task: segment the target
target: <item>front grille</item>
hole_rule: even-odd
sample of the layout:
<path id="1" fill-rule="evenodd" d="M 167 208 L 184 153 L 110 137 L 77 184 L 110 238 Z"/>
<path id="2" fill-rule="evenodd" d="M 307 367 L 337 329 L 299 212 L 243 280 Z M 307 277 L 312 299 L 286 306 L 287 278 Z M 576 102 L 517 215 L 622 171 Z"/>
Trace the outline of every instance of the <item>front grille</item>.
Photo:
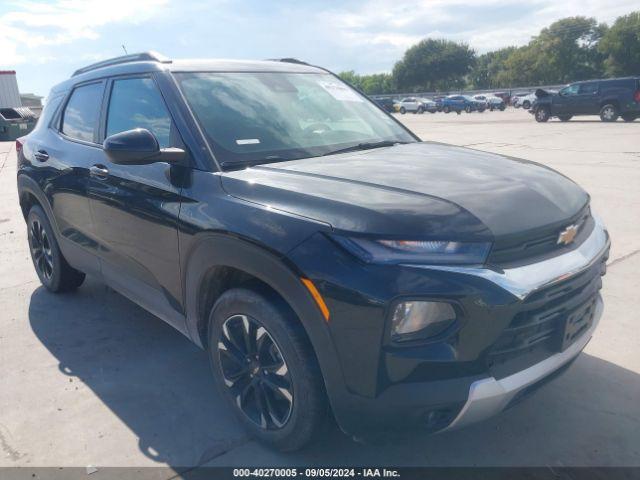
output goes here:
<path id="1" fill-rule="evenodd" d="M 488 353 L 488 366 L 496 378 L 502 378 L 541 361 L 554 353 L 564 350 L 584 334 L 593 322 L 598 293 L 602 285 L 601 277 L 605 271 L 605 263 L 608 255 L 606 253 L 599 261 L 583 272 L 550 287 L 534 293 L 524 301 L 520 309 L 513 317 L 507 328 L 503 331 Z"/>
<path id="2" fill-rule="evenodd" d="M 534 232 L 527 232 L 507 238 L 497 239 L 488 258 L 488 263 L 498 266 L 507 266 L 516 262 L 525 262 L 529 263 L 537 257 L 552 254 L 560 254 L 577 247 L 589 236 L 594 226 L 594 221 L 588 205 L 583 210 L 560 224 L 552 225 L 539 229 Z M 569 225 L 578 225 L 578 234 L 572 243 L 566 246 L 558 243 L 558 234 Z"/>

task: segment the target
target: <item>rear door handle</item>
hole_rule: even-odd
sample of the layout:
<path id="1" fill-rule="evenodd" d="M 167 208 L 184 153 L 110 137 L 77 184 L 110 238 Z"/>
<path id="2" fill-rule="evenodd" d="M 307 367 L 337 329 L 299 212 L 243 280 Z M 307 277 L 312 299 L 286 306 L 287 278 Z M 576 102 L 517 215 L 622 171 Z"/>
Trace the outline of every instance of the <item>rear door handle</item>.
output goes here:
<path id="1" fill-rule="evenodd" d="M 50 158 L 49 157 L 48 153 L 44 150 L 38 150 L 34 153 L 34 157 L 39 161 L 44 162 L 48 160 Z"/>
<path id="2" fill-rule="evenodd" d="M 89 170 L 90 171 L 90 175 L 93 176 L 103 179 L 107 177 L 109 173 L 109 171 L 105 166 L 100 164 L 96 164 L 96 165 L 91 166 Z"/>

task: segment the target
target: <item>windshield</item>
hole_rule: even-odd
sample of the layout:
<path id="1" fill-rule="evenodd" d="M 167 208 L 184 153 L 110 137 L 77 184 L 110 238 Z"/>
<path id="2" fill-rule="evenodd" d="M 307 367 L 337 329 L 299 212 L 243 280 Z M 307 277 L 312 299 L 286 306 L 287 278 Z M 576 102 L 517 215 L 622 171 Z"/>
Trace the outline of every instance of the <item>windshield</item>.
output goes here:
<path id="1" fill-rule="evenodd" d="M 271 162 L 324 155 L 350 147 L 365 148 L 365 144 L 385 142 L 414 142 L 415 138 L 367 99 L 330 74 L 302 73 L 244 72 L 227 73 L 204 72 L 200 73 L 176 73 L 175 75 L 187 101 L 212 147 L 218 161 L 226 167 L 236 164 Z"/>

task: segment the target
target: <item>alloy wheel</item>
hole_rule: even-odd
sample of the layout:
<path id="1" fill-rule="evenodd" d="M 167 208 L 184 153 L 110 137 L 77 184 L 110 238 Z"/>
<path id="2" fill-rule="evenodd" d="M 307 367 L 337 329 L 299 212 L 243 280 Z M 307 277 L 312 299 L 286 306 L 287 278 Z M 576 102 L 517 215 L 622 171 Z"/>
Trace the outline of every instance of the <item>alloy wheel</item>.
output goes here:
<path id="1" fill-rule="evenodd" d="M 33 220 L 29 230 L 29 238 L 31 250 L 31 254 L 37 270 L 45 279 L 49 280 L 53 274 L 54 265 L 50 239 L 49 238 L 43 226 L 39 220 Z"/>
<path id="2" fill-rule="evenodd" d="M 255 319 L 246 315 L 238 314 L 230 317 L 223 323 L 221 335 L 218 344 L 219 359 L 224 383 L 234 398 L 239 409 L 247 418 L 260 427 L 267 430 L 274 430 L 282 428 L 290 418 L 293 407 L 294 395 L 293 386 L 288 367 L 279 347 L 267 330 Z"/>
<path id="3" fill-rule="evenodd" d="M 615 114 L 615 112 L 613 108 L 611 107 L 605 107 L 603 110 L 603 117 L 607 120 L 609 121 L 613 119 Z"/>

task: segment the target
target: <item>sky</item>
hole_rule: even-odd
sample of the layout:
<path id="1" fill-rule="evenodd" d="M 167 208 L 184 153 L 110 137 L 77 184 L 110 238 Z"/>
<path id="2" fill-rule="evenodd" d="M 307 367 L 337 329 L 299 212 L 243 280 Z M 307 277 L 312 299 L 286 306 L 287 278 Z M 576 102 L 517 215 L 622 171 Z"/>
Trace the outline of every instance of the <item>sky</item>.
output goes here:
<path id="1" fill-rule="evenodd" d="M 542 28 L 560 18 L 577 15 L 592 16 L 601 22 L 611 23 L 616 17 L 639 9 L 637 0 L 308 0 L 0 0 L 0 69 L 16 69 L 20 91 L 45 95 L 53 85 L 69 77 L 75 69 L 97 61 L 124 54 L 123 44 L 129 53 L 154 50 L 172 58 L 223 58 L 256 59 L 293 57 L 337 71 L 354 70 L 359 73 L 389 72 L 407 48 L 425 37 L 444 38 L 465 42 L 480 53 L 511 45 L 523 45 Z"/>

